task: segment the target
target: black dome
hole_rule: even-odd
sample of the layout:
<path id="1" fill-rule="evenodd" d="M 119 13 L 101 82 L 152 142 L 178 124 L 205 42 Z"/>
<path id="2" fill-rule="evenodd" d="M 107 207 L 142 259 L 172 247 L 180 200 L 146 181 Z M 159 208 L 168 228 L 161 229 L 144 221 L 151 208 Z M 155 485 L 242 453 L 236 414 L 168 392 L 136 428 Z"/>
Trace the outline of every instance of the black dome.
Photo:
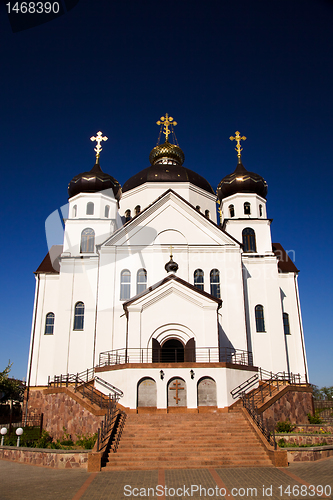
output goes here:
<path id="1" fill-rule="evenodd" d="M 197 173 L 182 166 L 185 157 L 183 152 L 180 147 L 166 141 L 164 144 L 156 146 L 151 152 L 149 157 L 151 164 L 148 168 L 144 169 L 127 180 L 123 186 L 123 192 L 128 191 L 147 182 L 189 182 L 197 186 L 210 193 L 215 194 L 209 182 Z"/>
<path id="2" fill-rule="evenodd" d="M 260 175 L 246 170 L 240 160 L 234 172 L 224 177 L 219 184 L 217 190 L 217 195 L 220 201 L 227 197 L 237 193 L 255 193 L 265 199 L 267 195 L 267 183 Z"/>
<path id="3" fill-rule="evenodd" d="M 92 193 L 101 191 L 112 188 L 115 198 L 119 201 L 121 197 L 122 193 L 121 186 L 117 180 L 108 174 L 104 173 L 100 166 L 97 162 L 92 169 L 88 172 L 84 172 L 77 175 L 71 180 L 68 186 L 68 194 L 70 198 L 80 193 Z"/>

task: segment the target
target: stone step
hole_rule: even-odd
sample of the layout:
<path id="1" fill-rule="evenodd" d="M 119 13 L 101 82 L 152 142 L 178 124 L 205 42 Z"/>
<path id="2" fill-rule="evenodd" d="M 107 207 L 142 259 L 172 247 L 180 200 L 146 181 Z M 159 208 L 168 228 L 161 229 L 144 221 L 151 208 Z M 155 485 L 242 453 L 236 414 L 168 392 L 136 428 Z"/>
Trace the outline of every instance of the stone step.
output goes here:
<path id="1" fill-rule="evenodd" d="M 215 468 L 224 467 L 222 468 L 231 467 L 273 467 L 273 466 L 270 460 L 249 460 L 245 461 L 235 460 L 210 460 L 182 461 L 172 460 L 167 462 L 164 458 L 162 461 L 146 460 L 131 462 L 126 461 L 123 463 L 107 463 L 104 470 L 151 470 L 163 468 L 164 469 L 195 469 L 212 467 Z"/>

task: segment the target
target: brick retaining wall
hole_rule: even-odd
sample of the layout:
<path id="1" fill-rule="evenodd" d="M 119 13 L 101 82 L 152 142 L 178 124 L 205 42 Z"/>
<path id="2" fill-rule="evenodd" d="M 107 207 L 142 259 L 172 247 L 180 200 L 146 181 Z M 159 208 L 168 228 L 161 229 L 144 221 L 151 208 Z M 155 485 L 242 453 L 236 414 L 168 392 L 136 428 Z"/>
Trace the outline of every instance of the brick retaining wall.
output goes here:
<path id="1" fill-rule="evenodd" d="M 288 458 L 288 463 L 297 462 L 310 462 L 333 456 L 333 446 L 324 446 L 322 447 L 318 447 L 303 449 L 299 449 L 293 450 L 289 449 L 287 450 Z"/>
<path id="2" fill-rule="evenodd" d="M 308 424 L 308 419 L 307 415 L 309 412 L 312 416 L 313 411 L 312 400 L 312 392 L 289 390 L 262 412 L 264 419 L 267 419 L 270 426 L 274 425 L 279 421 L 286 421 L 288 418 L 292 423 L 301 424 Z"/>
<path id="3" fill-rule="evenodd" d="M 66 391 L 50 393 L 48 389 L 35 389 L 30 391 L 28 405 L 28 412 L 44 413 L 43 428 L 49 432 L 53 439 L 63 438 L 64 432 L 63 427 L 65 427 L 67 432 L 75 442 L 77 434 L 94 434 L 100 426 L 103 416 L 95 414 L 87 408 L 88 404 L 84 406 L 70 396 Z"/>
<path id="4" fill-rule="evenodd" d="M 8 446 L 0 447 L 0 459 L 22 463 L 62 469 L 83 468 L 87 468 L 88 456 L 88 452 L 84 451 L 68 450 L 70 451 L 60 450 L 50 450 L 42 449 L 20 448 Z"/>

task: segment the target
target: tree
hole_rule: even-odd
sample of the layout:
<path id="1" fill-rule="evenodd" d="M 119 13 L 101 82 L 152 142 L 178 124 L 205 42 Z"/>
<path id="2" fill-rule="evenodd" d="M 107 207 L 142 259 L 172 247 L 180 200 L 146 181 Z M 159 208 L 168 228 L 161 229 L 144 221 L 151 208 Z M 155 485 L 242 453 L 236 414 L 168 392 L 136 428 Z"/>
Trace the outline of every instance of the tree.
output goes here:
<path id="1" fill-rule="evenodd" d="M 13 401 L 19 401 L 19 402 L 23 401 L 24 392 L 25 388 L 24 384 L 19 380 L 14 379 L 9 377 L 9 375 L 12 365 L 9 360 L 7 367 L 0 373 L 0 402 L 3 403 L 10 401 L 12 407 Z"/>

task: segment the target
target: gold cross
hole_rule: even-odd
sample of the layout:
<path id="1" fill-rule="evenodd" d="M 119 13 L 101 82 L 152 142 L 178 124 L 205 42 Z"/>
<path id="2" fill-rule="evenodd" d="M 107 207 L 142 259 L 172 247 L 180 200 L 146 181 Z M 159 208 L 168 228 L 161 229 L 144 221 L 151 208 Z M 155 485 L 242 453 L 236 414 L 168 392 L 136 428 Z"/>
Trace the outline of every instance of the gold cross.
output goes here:
<path id="1" fill-rule="evenodd" d="M 234 149 L 238 152 L 237 153 L 238 158 L 241 158 L 241 152 L 243 149 L 242 147 L 241 149 L 240 141 L 243 140 L 243 141 L 247 139 L 246 138 L 245 136 L 240 136 L 239 130 L 235 132 L 235 137 L 231 136 L 229 138 L 231 141 L 236 140 L 237 144 L 236 148 Z"/>
<path id="2" fill-rule="evenodd" d="M 94 136 L 90 138 L 91 141 L 95 141 L 97 142 L 97 146 L 93 149 L 96 153 L 96 159 L 98 159 L 102 150 L 102 148 L 100 144 L 103 141 L 109 140 L 108 139 L 106 136 L 102 137 L 102 133 L 100 130 L 96 135 L 96 137 Z"/>
<path id="3" fill-rule="evenodd" d="M 157 125 L 162 125 L 164 126 L 164 130 L 163 132 L 166 137 L 166 142 L 168 142 L 168 135 L 170 135 L 171 131 L 170 133 L 169 126 L 173 125 L 174 126 L 178 125 L 177 124 L 177 122 L 172 120 L 174 119 L 171 116 L 170 118 L 167 112 L 165 116 L 166 117 L 162 116 L 157 122 L 156 121 Z"/>
<path id="4" fill-rule="evenodd" d="M 170 390 L 175 390 L 176 392 L 176 396 L 174 398 L 176 401 L 176 403 L 177 405 L 179 400 L 180 402 L 180 398 L 178 396 L 178 391 L 180 390 L 184 390 L 184 387 L 179 387 L 177 386 L 181 385 L 179 381 L 177 380 L 172 384 L 176 386 L 175 387 L 171 387 Z"/>

